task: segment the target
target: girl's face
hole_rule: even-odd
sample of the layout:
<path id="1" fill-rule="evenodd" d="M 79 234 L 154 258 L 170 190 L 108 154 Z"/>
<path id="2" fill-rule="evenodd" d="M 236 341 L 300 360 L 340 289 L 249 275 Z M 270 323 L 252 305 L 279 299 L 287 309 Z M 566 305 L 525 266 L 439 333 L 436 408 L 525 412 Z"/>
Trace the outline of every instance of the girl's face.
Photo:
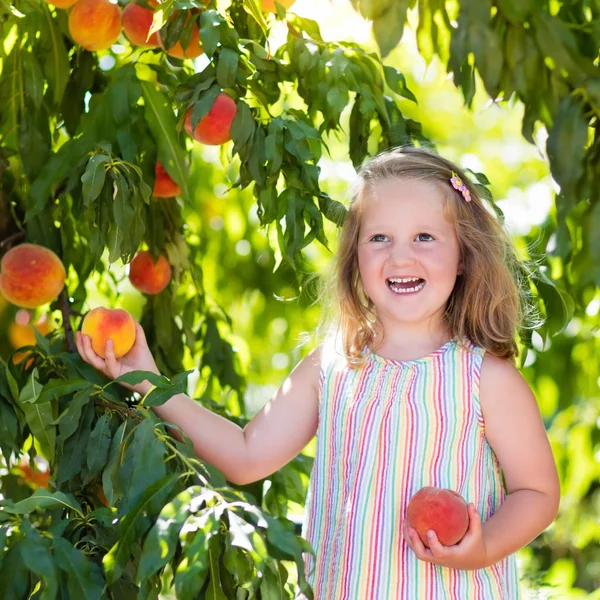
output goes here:
<path id="1" fill-rule="evenodd" d="M 454 287 L 459 267 L 460 246 L 454 226 L 446 218 L 444 211 L 444 196 L 436 185 L 422 181 L 400 180 L 389 180 L 376 184 L 372 197 L 366 198 L 358 238 L 358 258 L 360 274 L 365 291 L 374 304 L 376 311 L 385 331 L 390 333 L 410 330 L 439 331 L 444 328 L 443 317 L 447 301 Z"/>

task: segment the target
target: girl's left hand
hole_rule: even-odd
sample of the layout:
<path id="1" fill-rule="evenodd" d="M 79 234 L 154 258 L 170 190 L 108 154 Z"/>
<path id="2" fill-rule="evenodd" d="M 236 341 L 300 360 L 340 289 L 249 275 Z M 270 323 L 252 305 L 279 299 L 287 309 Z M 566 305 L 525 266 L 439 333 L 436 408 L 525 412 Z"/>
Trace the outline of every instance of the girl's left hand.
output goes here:
<path id="1" fill-rule="evenodd" d="M 457 544 L 450 546 L 443 546 L 439 541 L 434 531 L 428 531 L 428 542 L 429 548 L 425 547 L 415 529 L 403 523 L 403 529 L 404 538 L 409 546 L 420 560 L 455 569 L 469 570 L 480 569 L 489 566 L 486 554 L 486 548 L 483 534 L 481 518 L 473 503 L 469 503 L 468 507 L 469 521 L 469 526 L 463 538 Z"/>

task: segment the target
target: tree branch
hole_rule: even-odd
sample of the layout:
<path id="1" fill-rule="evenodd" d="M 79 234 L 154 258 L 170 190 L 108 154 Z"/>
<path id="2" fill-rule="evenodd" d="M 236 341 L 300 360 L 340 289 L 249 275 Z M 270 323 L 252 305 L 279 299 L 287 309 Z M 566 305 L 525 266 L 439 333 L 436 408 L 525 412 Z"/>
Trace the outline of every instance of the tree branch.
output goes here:
<path id="1" fill-rule="evenodd" d="M 10 235 L 0 242 L 0 248 L 3 248 L 5 246 L 11 247 L 14 242 L 21 240 L 24 236 L 24 232 L 20 231 L 17 232 Z"/>
<path id="2" fill-rule="evenodd" d="M 76 346 L 73 331 L 70 320 L 71 309 L 68 300 L 66 289 L 64 287 L 59 297 L 59 303 L 63 319 L 63 327 L 65 332 L 65 336 L 67 344 L 67 350 L 70 352 L 76 352 Z"/>

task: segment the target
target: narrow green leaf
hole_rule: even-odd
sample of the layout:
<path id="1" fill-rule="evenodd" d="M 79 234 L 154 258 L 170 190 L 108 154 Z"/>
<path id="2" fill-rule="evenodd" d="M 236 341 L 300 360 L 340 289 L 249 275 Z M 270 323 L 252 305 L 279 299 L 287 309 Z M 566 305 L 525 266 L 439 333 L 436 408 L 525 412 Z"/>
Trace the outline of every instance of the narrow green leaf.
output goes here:
<path id="1" fill-rule="evenodd" d="M 148 488 L 136 506 L 132 507 L 119 523 L 118 532 L 118 541 L 105 556 L 103 560 L 108 583 L 113 583 L 120 577 L 131 557 L 132 547 L 137 545 L 150 526 L 150 522 L 146 515 L 156 511 L 166 501 L 177 481 L 179 476 L 175 474 L 170 474 L 156 482 Z"/>
<path id="2" fill-rule="evenodd" d="M 48 383 L 45 384 L 42 391 L 37 400 L 38 403 L 45 403 L 58 398 L 66 396 L 74 392 L 90 387 L 89 381 L 81 380 L 50 379 Z"/>
<path id="3" fill-rule="evenodd" d="M 162 509 L 155 524 L 150 531 L 144 542 L 138 573 L 138 577 L 143 581 L 149 578 L 167 564 L 174 555 L 180 530 L 186 520 L 190 515 L 190 504 L 194 498 L 199 495 L 201 488 L 194 486 L 183 491 Z"/>
<path id="4" fill-rule="evenodd" d="M 183 198 L 186 203 L 190 202 L 189 192 L 187 184 L 187 170 L 185 166 L 186 154 L 178 139 L 177 132 L 177 123 L 171 105 L 164 95 L 157 90 L 154 85 L 148 82 L 141 81 L 145 107 L 145 117 L 158 147 L 158 159 L 176 183 L 180 186 Z"/>
<path id="5" fill-rule="evenodd" d="M 229 48 L 223 47 L 220 52 L 216 71 L 217 81 L 221 87 L 226 88 L 234 87 L 235 86 L 239 60 L 239 53 Z"/>
<path id="6" fill-rule="evenodd" d="M 35 403 L 37 400 L 41 392 L 43 387 L 38 379 L 38 369 L 35 367 L 29 377 L 26 384 L 20 393 L 19 400 L 22 403 Z"/>
<path id="7" fill-rule="evenodd" d="M 382 57 L 386 57 L 402 38 L 408 7 L 408 0 L 396 0 L 389 5 L 388 10 L 373 20 L 373 32 Z"/>
<path id="8" fill-rule="evenodd" d="M 104 414 L 97 422 L 90 436 L 87 448 L 87 464 L 89 472 L 87 478 L 88 481 L 92 480 L 95 476 L 105 465 L 107 460 L 109 448 L 112 440 L 112 436 L 110 428 L 110 422 L 111 418 L 108 414 Z"/>
<path id="9" fill-rule="evenodd" d="M 111 160 L 109 156 L 105 154 L 96 154 L 90 158 L 85 171 L 81 178 L 82 184 L 82 193 L 84 206 L 87 207 L 99 196 L 106 179 L 106 164 Z"/>
<path id="10" fill-rule="evenodd" d="M 42 488 L 38 488 L 31 496 L 12 505 L 4 505 L 2 509 L 13 514 L 28 514 L 39 509 L 45 509 L 62 508 L 74 511 L 83 518 L 82 508 L 73 496 L 68 496 L 61 492 L 56 492 L 52 493 Z"/>
<path id="11" fill-rule="evenodd" d="M 71 599 L 84 600 L 99 600 L 105 596 L 105 582 L 100 567 L 85 557 L 83 553 L 75 548 L 66 540 L 62 538 L 56 538 L 53 543 L 57 566 L 67 574 L 67 585 Z"/>
<path id="12" fill-rule="evenodd" d="M 252 16 L 257 23 L 261 29 L 266 38 L 268 34 L 268 26 L 264 16 L 262 12 L 260 4 L 260 0 L 245 0 L 242 4 L 245 11 Z"/>

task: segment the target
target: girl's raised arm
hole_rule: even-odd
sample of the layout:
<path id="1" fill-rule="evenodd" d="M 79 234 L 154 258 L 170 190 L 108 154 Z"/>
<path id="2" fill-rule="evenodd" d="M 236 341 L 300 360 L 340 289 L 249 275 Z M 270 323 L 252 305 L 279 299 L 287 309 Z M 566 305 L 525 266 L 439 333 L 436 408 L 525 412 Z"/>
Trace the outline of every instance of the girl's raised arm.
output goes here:
<path id="1" fill-rule="evenodd" d="M 162 419 L 179 426 L 193 442 L 195 451 L 199 458 L 217 467 L 231 483 L 243 485 L 263 478 L 280 468 L 295 457 L 315 435 L 318 422 L 318 387 L 320 368 L 320 348 L 316 348 L 303 359 L 286 379 L 271 401 L 259 412 L 243 430 L 233 422 L 205 408 L 184 394 L 174 396 L 161 406 L 154 407 L 155 413 Z M 120 360 L 115 358 L 111 343 L 107 343 L 105 361 L 95 353 L 87 336 L 77 335 L 77 348 L 84 359 L 111 378 L 133 370 L 146 370 L 158 372 L 147 346 L 142 328 L 137 324 L 136 343 L 132 351 Z M 151 387 L 147 381 L 134 389 L 144 395 Z"/>

